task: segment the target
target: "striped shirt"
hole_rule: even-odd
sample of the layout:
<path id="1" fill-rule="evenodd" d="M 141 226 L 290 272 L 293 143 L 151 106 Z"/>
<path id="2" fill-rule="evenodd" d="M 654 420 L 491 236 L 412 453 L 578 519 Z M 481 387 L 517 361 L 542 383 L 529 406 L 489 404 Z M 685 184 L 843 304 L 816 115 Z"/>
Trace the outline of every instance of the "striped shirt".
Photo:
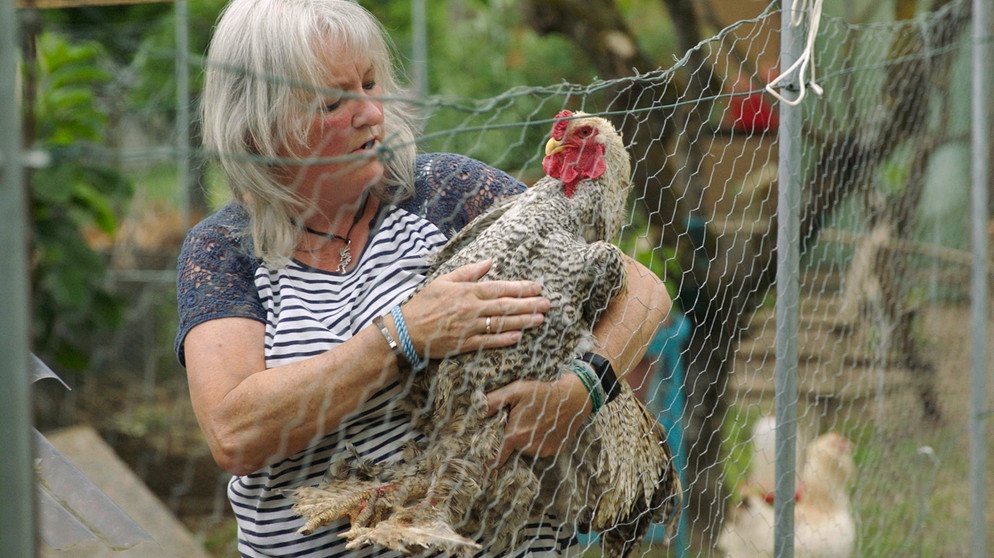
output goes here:
<path id="1" fill-rule="evenodd" d="M 370 237 L 353 270 L 341 274 L 315 269 L 294 261 L 283 269 L 271 269 L 251 257 L 243 235 L 235 234 L 247 221 L 243 210 L 232 204 L 193 228 L 180 255 L 178 292 L 181 319 L 176 348 L 182 362 L 182 341 L 189 329 L 205 320 L 228 316 L 250 317 L 265 323 L 265 355 L 267 368 L 275 368 L 320 354 L 347 340 L 405 298 L 424 280 L 430 255 L 439 249 L 450 235 L 497 198 L 519 191 L 522 186 L 508 176 L 471 160 L 452 155 L 419 156 L 417 195 L 399 206 L 381 207 L 371 228 Z M 330 465 L 346 456 L 346 444 L 353 445 L 363 457 L 382 464 L 400 459 L 404 442 L 419 437 L 400 403 L 405 393 L 396 381 L 372 394 L 364 405 L 341 423 L 338 429 L 297 454 L 251 474 L 231 478 L 227 493 L 238 524 L 239 549 L 243 556 L 403 556 L 374 546 L 348 552 L 340 535 L 350 527 L 345 518 L 304 537 L 296 533 L 304 522 L 292 510 L 293 501 L 287 496 L 298 486 L 317 486 Z M 551 523 L 530 525 L 521 540 L 526 542 L 508 555 L 559 555 L 573 533 L 559 533 Z"/>

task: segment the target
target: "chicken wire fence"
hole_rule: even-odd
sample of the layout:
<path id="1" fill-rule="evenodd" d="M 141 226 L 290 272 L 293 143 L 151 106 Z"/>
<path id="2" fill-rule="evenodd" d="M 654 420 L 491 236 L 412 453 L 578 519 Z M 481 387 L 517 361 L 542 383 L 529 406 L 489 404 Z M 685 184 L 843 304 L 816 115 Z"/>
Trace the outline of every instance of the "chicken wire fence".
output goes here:
<path id="1" fill-rule="evenodd" d="M 970 284 L 978 262 L 971 254 L 978 224 L 971 219 L 971 150 L 973 53 L 990 58 L 990 30 L 976 36 L 967 1 L 938 2 L 932 10 L 904 20 L 906 1 L 880 9 L 877 23 L 851 24 L 831 2 L 814 26 L 819 1 L 804 8 L 797 41 L 804 44 L 813 27 L 810 64 L 818 70 L 801 80 L 779 67 L 782 15 L 776 3 L 702 41 L 668 69 L 584 82 L 513 88 L 486 100 L 429 96 L 416 103 L 430 115 L 418 147 L 424 152 L 453 152 L 475 157 L 530 185 L 542 176 L 541 149 L 561 108 L 607 116 L 623 134 L 633 163 L 633 189 L 617 245 L 665 280 L 675 306 L 628 381 L 665 429 L 684 488 L 684 505 L 675 538 L 666 546 L 662 529 L 650 529 L 640 553 L 651 555 L 751 556 L 773 551 L 774 540 L 797 542 L 796 556 L 955 556 L 976 553 L 994 517 L 991 488 L 967 457 L 985 435 L 991 392 L 971 378 L 977 292 Z M 190 410 L 183 375 L 171 352 L 174 253 L 157 248 L 176 245 L 177 214 L 165 209 L 124 221 L 127 232 L 110 250 L 113 284 L 130 302 L 123 328 L 92 351 L 91 368 L 112 379 L 116 369 L 143 378 L 110 388 L 107 382 L 84 382 L 71 394 L 38 386 L 41 426 L 91 421 L 148 485 L 204 539 L 231 518 L 224 492 L 228 476 L 213 465 Z M 796 401 L 796 477 L 796 493 L 791 534 L 774 533 L 775 451 L 772 418 Z M 129 119 L 130 133 L 148 143 L 150 128 L 170 137 L 168 95 L 149 102 L 147 113 Z M 175 155 L 174 145 L 133 149 L 123 140 L 101 156 L 133 165 Z M 799 259 L 796 278 L 776 274 L 785 246 L 777 233 L 793 218 L 795 235 L 784 238 Z M 798 176 L 799 196 L 795 212 L 777 210 L 784 167 Z M 775 93 L 794 96 L 802 84 L 807 94 L 794 119 L 783 119 Z M 778 376 L 777 347 L 790 339 L 796 353 L 796 370 L 787 362 L 788 390 Z M 793 330 L 778 325 L 777 312 L 797 312 Z M 777 279 L 797 279 L 793 299 L 777 288 Z M 988 390 L 984 409 L 970 403 L 978 388 Z M 596 554 L 596 537 L 584 536 L 578 548 Z M 987 493 L 979 524 L 970 502 Z M 979 374 L 989 377 L 992 367 L 985 353 Z M 829 457 L 811 450 L 827 439 Z M 781 88 L 764 87 L 782 75 Z"/>

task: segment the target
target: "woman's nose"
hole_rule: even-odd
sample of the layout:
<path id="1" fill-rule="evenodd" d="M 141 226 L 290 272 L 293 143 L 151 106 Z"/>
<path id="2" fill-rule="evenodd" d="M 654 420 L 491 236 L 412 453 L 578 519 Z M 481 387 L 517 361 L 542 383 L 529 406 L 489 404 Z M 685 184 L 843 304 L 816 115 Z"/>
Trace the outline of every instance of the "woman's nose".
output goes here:
<path id="1" fill-rule="evenodd" d="M 353 125 L 356 129 L 372 126 L 377 126 L 382 124 L 384 114 L 381 100 L 377 98 L 367 97 L 362 97 L 358 99 L 358 106 L 353 116 Z"/>

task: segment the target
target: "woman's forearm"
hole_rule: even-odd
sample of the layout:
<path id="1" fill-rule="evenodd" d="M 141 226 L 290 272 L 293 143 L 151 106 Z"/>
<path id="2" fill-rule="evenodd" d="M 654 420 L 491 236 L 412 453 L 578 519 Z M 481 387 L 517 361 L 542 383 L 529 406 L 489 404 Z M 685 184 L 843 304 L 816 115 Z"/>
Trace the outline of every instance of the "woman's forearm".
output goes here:
<path id="1" fill-rule="evenodd" d="M 367 327 L 350 340 L 324 353 L 292 364 L 266 369 L 258 335 L 262 324 L 215 320 L 198 326 L 187 336 L 186 349 L 191 396 L 197 417 L 215 459 L 221 467 L 235 474 L 247 474 L 300 451 L 339 426 L 342 420 L 378 390 L 397 377 L 396 360 L 378 331 Z M 231 340 L 211 341 L 219 335 Z"/>
<path id="2" fill-rule="evenodd" d="M 292 364 L 266 369 L 264 354 L 265 326 L 257 321 L 239 318 L 211 320 L 195 327 L 187 335 L 184 345 L 193 406 L 215 458 L 222 467 L 237 474 L 254 471 L 265 465 L 297 453 L 334 429 L 378 390 L 398 377 L 398 358 L 376 325 L 367 326 L 352 338 L 324 353 Z M 540 295 L 541 285 L 525 281 L 478 281 L 489 268 L 489 261 L 463 266 L 431 282 L 401 307 L 415 352 L 422 355 L 429 344 L 435 356 L 511 345 L 521 338 L 521 330 L 541 324 L 551 303 Z M 400 331 L 390 314 L 383 321 L 391 336 L 400 343 Z M 499 332 L 486 334 L 485 325 L 487 316 L 496 316 Z"/>
<path id="3" fill-rule="evenodd" d="M 635 367 L 644 354 L 655 333 L 671 309 L 672 303 L 663 281 L 648 269 L 634 260 L 626 257 L 627 287 L 625 291 L 616 296 L 599 318 L 593 329 L 597 346 L 594 351 L 608 359 L 619 378 L 624 376 Z"/>

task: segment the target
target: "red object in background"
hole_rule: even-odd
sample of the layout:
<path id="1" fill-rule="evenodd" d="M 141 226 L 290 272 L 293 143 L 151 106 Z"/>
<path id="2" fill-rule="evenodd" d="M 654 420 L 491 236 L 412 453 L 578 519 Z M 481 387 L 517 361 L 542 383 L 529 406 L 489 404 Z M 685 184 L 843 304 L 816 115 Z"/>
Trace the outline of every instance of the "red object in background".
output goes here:
<path id="1" fill-rule="evenodd" d="M 730 93 L 727 115 L 732 129 L 738 132 L 751 134 L 762 133 L 776 133 L 779 123 L 779 113 L 773 97 L 766 93 L 764 87 L 765 83 L 755 81 L 765 74 L 768 82 L 777 77 L 778 71 L 774 68 L 763 69 L 762 63 L 757 75 L 753 76 L 742 73 L 727 87 Z"/>
<path id="2" fill-rule="evenodd" d="M 763 92 L 751 92 L 746 94 L 732 96 L 729 100 L 728 110 L 732 120 L 732 128 L 736 131 L 747 133 L 754 133 L 777 132 L 779 121 L 778 113 L 773 103 Z"/>

